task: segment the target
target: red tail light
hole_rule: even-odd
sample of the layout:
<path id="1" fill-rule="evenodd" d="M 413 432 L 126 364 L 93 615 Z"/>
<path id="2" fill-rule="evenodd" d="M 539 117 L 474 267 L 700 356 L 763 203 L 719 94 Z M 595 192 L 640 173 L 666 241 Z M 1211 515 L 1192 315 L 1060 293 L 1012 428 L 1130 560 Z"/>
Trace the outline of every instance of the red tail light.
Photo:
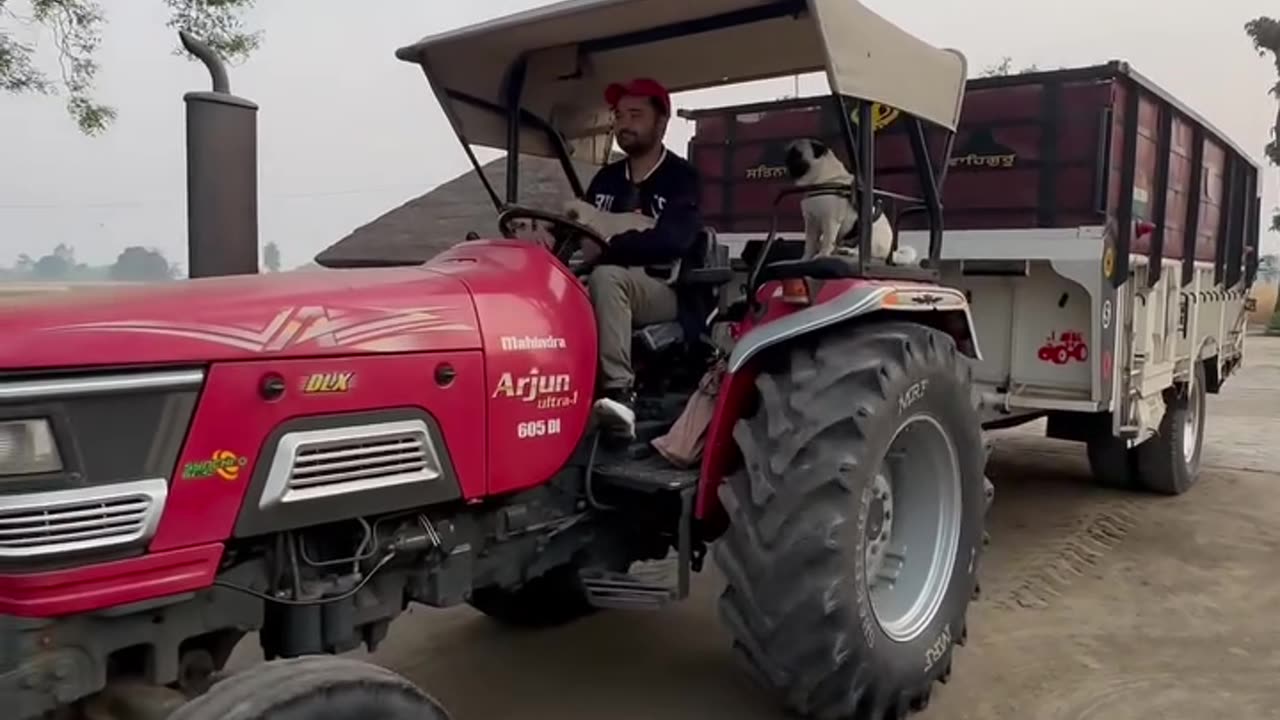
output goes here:
<path id="1" fill-rule="evenodd" d="M 1135 224 L 1135 229 L 1134 238 L 1141 238 L 1154 232 L 1156 226 L 1154 223 L 1146 221 L 1137 221 Z"/>
<path id="2" fill-rule="evenodd" d="M 808 284 L 803 278 L 790 278 L 782 280 L 782 291 L 783 301 L 790 304 L 807 305 L 811 303 Z"/>

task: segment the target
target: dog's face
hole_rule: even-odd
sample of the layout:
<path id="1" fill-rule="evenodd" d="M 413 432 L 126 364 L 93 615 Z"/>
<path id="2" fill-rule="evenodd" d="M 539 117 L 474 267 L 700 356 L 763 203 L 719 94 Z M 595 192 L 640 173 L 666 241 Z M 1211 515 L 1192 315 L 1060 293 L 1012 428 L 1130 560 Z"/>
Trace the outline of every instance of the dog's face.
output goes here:
<path id="1" fill-rule="evenodd" d="M 820 141 L 813 139 L 806 138 L 793 141 L 787 145 L 785 163 L 789 176 L 794 180 L 799 180 L 808 174 L 818 160 L 830 152 L 828 147 Z"/>

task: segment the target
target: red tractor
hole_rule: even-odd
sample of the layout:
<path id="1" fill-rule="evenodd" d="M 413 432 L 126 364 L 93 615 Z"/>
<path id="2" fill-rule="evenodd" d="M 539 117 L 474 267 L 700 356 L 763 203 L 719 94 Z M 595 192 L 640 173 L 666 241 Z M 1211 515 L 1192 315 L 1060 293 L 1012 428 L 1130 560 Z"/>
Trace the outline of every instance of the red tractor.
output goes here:
<path id="1" fill-rule="evenodd" d="M 38 300 L 0 312 L 6 340 L 0 350 L 0 690 L 9 720 L 70 716 L 191 720 L 348 717 L 441 718 L 445 711 L 414 685 L 379 667 L 333 657 L 363 645 L 373 651 L 409 602 L 441 607 L 464 603 L 510 625 L 555 625 L 602 608 L 655 609 L 685 597 L 709 550 L 729 583 L 719 605 L 738 652 L 788 707 L 806 717 L 897 718 L 927 702 L 934 682 L 947 680 L 975 590 L 990 491 L 969 369 L 978 352 L 964 294 L 936 283 L 942 238 L 940 188 L 966 77 L 963 56 L 927 46 L 851 0 L 724 0 L 712 3 L 587 0 L 562 4 L 423 40 L 396 53 L 421 67 L 462 142 L 508 150 L 506 201 L 490 186 L 502 228 L 531 217 L 551 224 L 553 247 L 506 238 L 466 241 L 422 265 L 256 276 L 253 103 L 231 94 L 218 60 L 189 35 L 183 39 L 213 70 L 214 90 L 187 96 L 191 280 L 57 301 Z M 929 259 L 908 267 L 871 260 L 869 222 L 860 228 L 860 260 L 780 259 L 774 233 L 750 249 L 750 272 L 735 271 L 710 227 L 702 235 L 705 263 L 673 270 L 671 282 L 711 296 L 718 305 L 701 337 L 672 328 L 637 328 L 638 438 L 626 448 L 601 443 L 593 411 L 597 342 L 579 249 L 605 240 L 562 215 L 517 205 L 522 154 L 559 158 L 579 194 L 575 160 L 603 161 L 610 145 L 601 90 L 613 78 L 652 75 L 674 90 L 826 70 L 857 168 L 855 185 L 801 189 L 845 195 L 870 218 L 874 204 L 897 201 L 928 214 L 932 226 Z M 709 367 L 724 368 L 699 467 L 669 465 L 647 442 L 671 426 Z M 872 100 L 900 110 L 919 170 L 918 198 L 874 187 Z M 255 633 L 268 663 L 238 676 L 221 673 L 234 646 Z M 673 555 L 679 571 L 670 586 L 630 575 L 632 565 Z"/>

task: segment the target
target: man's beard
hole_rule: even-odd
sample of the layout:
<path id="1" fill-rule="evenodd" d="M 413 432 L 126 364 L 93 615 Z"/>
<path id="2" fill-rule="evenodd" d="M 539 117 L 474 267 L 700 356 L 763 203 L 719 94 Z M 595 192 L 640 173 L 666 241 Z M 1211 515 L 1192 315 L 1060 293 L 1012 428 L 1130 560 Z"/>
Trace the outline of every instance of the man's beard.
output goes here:
<path id="1" fill-rule="evenodd" d="M 629 132 L 617 135 L 617 141 L 620 148 L 629 155 L 633 155 L 642 154 L 650 150 L 654 147 L 654 143 L 653 138 Z"/>

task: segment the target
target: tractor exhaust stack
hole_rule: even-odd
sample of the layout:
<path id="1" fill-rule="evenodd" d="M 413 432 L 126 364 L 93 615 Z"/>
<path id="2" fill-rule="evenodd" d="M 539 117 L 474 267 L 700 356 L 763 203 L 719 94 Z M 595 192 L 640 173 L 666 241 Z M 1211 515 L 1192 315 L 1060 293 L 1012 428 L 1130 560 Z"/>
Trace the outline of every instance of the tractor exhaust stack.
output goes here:
<path id="1" fill-rule="evenodd" d="M 258 238 L 256 118 L 258 106 L 251 101 L 231 94 L 225 66 L 210 46 L 185 31 L 179 31 L 183 47 L 204 63 L 211 75 L 212 90 L 185 93 L 188 226 L 188 271 L 191 278 L 258 273 Z"/>

